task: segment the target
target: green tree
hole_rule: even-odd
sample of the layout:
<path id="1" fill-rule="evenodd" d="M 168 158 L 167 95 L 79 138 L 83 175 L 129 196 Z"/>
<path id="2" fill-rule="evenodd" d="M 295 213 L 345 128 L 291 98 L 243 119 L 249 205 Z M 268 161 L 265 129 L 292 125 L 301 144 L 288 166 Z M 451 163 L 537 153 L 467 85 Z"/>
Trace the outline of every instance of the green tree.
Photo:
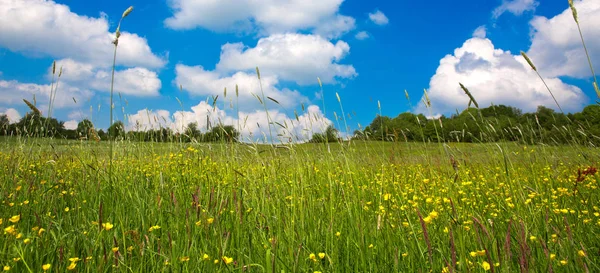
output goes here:
<path id="1" fill-rule="evenodd" d="M 85 119 L 78 123 L 76 131 L 77 133 L 80 137 L 84 137 L 88 139 L 92 138 L 95 133 L 94 131 L 94 127 L 93 123 L 89 120 Z"/>
<path id="2" fill-rule="evenodd" d="M 125 131 L 124 129 L 124 125 L 122 121 L 115 121 L 108 129 L 108 135 L 109 137 L 114 139 L 118 137 L 123 135 Z"/>

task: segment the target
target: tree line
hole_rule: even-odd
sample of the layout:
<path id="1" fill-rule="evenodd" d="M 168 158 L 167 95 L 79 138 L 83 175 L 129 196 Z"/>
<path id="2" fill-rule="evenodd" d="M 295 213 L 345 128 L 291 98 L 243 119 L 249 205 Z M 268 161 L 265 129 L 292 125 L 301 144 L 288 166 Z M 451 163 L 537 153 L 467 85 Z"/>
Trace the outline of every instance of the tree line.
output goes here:
<path id="1" fill-rule="evenodd" d="M 233 126 L 225 125 L 219 125 L 213 126 L 205 132 L 201 132 L 197 123 L 189 123 L 184 132 L 176 132 L 172 129 L 163 127 L 156 129 L 141 131 L 126 131 L 123 122 L 119 121 L 115 122 L 105 131 L 101 129 L 97 130 L 89 119 L 85 119 L 78 123 L 77 128 L 72 130 L 64 127 L 65 123 L 54 118 L 41 116 L 41 112 L 35 110 L 29 112 L 17 122 L 11 124 L 6 115 L 0 115 L 0 136 L 48 137 L 64 139 L 93 140 L 97 141 L 113 139 L 118 140 L 146 141 L 159 142 L 238 142 L 240 133 Z"/>
<path id="2" fill-rule="evenodd" d="M 493 105 L 486 108 L 469 108 L 461 112 L 457 112 L 449 117 L 443 115 L 435 118 L 427 118 L 424 114 L 402 113 L 393 118 L 378 115 L 368 126 L 361 130 L 354 131 L 353 139 L 388 141 L 462 142 L 481 142 L 518 141 L 529 143 L 562 144 L 566 143 L 593 144 L 600 144 L 600 105 L 590 105 L 584 108 L 581 112 L 565 114 L 540 105 L 534 113 L 523 113 L 520 109 L 504 105 Z"/>

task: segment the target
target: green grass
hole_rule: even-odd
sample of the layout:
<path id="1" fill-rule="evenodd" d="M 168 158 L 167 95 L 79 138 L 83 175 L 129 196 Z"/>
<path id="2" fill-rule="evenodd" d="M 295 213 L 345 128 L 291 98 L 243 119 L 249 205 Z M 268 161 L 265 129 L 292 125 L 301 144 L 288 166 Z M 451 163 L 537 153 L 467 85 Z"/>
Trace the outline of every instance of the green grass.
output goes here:
<path id="1" fill-rule="evenodd" d="M 80 258 L 74 270 L 81 272 L 315 272 L 422 272 L 433 271 L 482 272 L 487 262 L 495 272 L 516 272 L 522 266 L 533 272 L 547 272 L 551 266 L 555 272 L 599 271 L 600 221 L 598 175 L 589 175 L 575 185 L 579 169 L 599 165 L 600 150 L 573 146 L 522 146 L 514 143 L 429 145 L 421 143 L 354 142 L 350 144 L 331 144 L 330 154 L 324 144 L 304 144 L 270 153 L 271 146 L 210 144 L 202 145 L 123 142 L 114 143 L 113 184 L 108 183 L 109 148 L 106 142 L 55 141 L 36 139 L 2 141 L 0 149 L 0 190 L 2 201 L 0 213 L 4 234 L 0 236 L 0 265 L 9 265 L 14 272 L 41 272 L 43 264 L 52 264 L 52 271 L 63 273 L 71 263 L 70 258 Z M 455 173 L 449 157 L 456 158 L 460 166 Z M 112 230 L 102 229 L 98 222 L 113 224 Z M 20 214 L 20 220 L 13 224 L 9 219 Z M 451 270 L 453 252 L 458 264 Z M 225 265 L 223 256 L 234 259 Z M 425 241 L 423 225 L 429 237 Z"/>

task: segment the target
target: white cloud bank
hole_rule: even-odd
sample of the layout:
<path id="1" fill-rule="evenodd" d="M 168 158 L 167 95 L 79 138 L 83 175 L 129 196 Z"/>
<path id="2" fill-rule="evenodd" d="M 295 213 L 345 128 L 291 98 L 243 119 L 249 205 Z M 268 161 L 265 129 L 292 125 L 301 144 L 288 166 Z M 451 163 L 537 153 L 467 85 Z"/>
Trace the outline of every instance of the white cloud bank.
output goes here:
<path id="1" fill-rule="evenodd" d="M 514 55 L 510 52 L 495 48 L 490 39 L 480 38 L 471 38 L 453 52 L 454 54 L 445 56 L 441 61 L 435 75 L 431 78 L 430 87 L 428 91 L 434 113 L 447 113 L 466 108 L 469 100 L 459 86 L 459 82 L 463 83 L 470 91 L 481 106 L 486 107 L 492 103 L 515 106 L 525 111 L 534 111 L 540 105 L 557 108 L 551 96 L 543 84 L 520 55 Z M 585 103 L 587 99 L 580 88 L 563 83 L 559 78 L 547 77 L 546 81 L 562 108 L 566 111 L 580 110 Z M 422 103 L 416 111 L 423 113 L 427 112 Z"/>
<path id="2" fill-rule="evenodd" d="M 20 113 L 16 109 L 12 108 L 4 109 L 6 108 L 0 108 L 0 116 L 5 115 L 6 115 L 8 119 L 10 124 L 18 122 L 21 118 L 22 117 Z"/>
<path id="3" fill-rule="evenodd" d="M 355 28 L 355 18 L 339 14 L 339 9 L 344 0 L 323 0 L 318 2 L 301 0 L 223 0 L 219 1 L 209 0 L 169 0 L 168 4 L 173 11 L 173 16 L 165 20 L 165 25 L 174 29 L 193 29 L 198 27 L 220 32 L 227 32 L 234 31 L 241 32 L 258 32 L 264 34 L 269 34 L 309 30 L 327 37 L 335 38 Z"/>
<path id="4" fill-rule="evenodd" d="M 134 114 L 128 116 L 128 130 L 144 131 L 162 128 L 169 128 L 176 132 L 183 132 L 189 123 L 197 123 L 199 129 L 206 131 L 209 123 L 213 126 L 220 124 L 234 126 L 241 134 L 241 141 L 259 141 L 264 140 L 269 141 L 268 119 L 265 111 L 260 110 L 244 112 L 240 112 L 238 117 L 235 113 L 230 115 L 223 110 L 204 101 L 195 106 L 191 107 L 190 111 L 177 111 L 173 114 L 166 110 L 141 110 Z M 282 142 L 287 143 L 290 139 L 296 142 L 309 140 L 314 133 L 322 132 L 332 122 L 324 117 L 318 106 L 312 105 L 307 108 L 305 112 L 298 115 L 298 118 L 289 116 L 278 110 L 269 110 L 270 119 L 272 123 L 271 128 L 275 142 Z M 288 127 L 283 128 L 275 123 L 281 124 Z"/>
<path id="5" fill-rule="evenodd" d="M 49 57 L 58 59 L 56 73 L 63 67 L 63 72 L 58 89 L 55 108 L 76 107 L 73 98 L 79 101 L 90 98 L 95 91 L 109 92 L 110 78 L 110 70 L 112 63 L 114 33 L 109 31 L 109 22 L 105 15 L 96 18 L 79 15 L 70 11 L 68 6 L 45 0 L 0 0 L 0 47 L 29 56 Z M 116 81 L 115 90 L 124 94 L 139 96 L 157 96 L 161 85 L 157 73 L 151 70 L 161 68 L 166 64 L 166 60 L 152 52 L 146 39 L 136 34 L 124 31 L 120 37 L 117 61 L 117 65 L 126 67 L 115 72 Z M 20 103 L 22 98 L 31 99 L 35 94 L 41 105 L 47 105 L 50 89 L 50 84 L 21 83 L 16 81 L 0 80 L 1 105 Z"/>

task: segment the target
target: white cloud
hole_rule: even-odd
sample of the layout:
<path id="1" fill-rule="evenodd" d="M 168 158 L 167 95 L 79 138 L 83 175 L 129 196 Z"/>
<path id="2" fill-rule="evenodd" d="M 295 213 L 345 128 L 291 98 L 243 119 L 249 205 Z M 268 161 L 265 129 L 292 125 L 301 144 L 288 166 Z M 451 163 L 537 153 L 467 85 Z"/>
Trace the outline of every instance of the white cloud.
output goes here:
<path id="1" fill-rule="evenodd" d="M 95 67 L 92 64 L 80 63 L 70 59 L 57 60 L 57 67 L 63 67 L 63 72 L 60 80 L 72 86 L 85 86 L 97 91 L 110 92 L 111 74 L 111 69 Z M 114 90 L 119 93 L 137 96 L 157 96 L 161 87 L 161 82 L 156 72 L 140 67 L 136 67 L 115 71 L 115 81 Z M 51 78 L 51 66 L 48 73 Z"/>
<path id="2" fill-rule="evenodd" d="M 4 109 L 5 108 L 0 108 L 0 116 L 5 115 L 6 115 L 9 120 L 9 123 L 14 123 L 18 122 L 21 118 L 22 117 L 20 113 L 16 109 L 12 108 Z"/>
<path id="3" fill-rule="evenodd" d="M 56 58 L 71 58 L 98 66 L 109 66 L 112 62 L 114 34 L 110 32 L 108 20 L 105 16 L 97 18 L 81 16 L 70 11 L 69 6 L 58 4 L 52 1 L 32 0 L 2 0 L 0 7 L 0 46 L 7 48 L 12 51 L 36 55 L 49 56 Z M 152 68 L 162 67 L 166 61 L 153 53 L 147 43 L 146 39 L 135 34 L 122 32 L 119 45 L 118 64 L 128 66 L 138 66 Z M 125 30 L 128 23 L 124 22 Z"/>
<path id="4" fill-rule="evenodd" d="M 362 31 L 358 32 L 355 36 L 355 38 L 358 40 L 364 40 L 369 38 L 370 36 L 368 32 L 364 31 Z"/>
<path id="5" fill-rule="evenodd" d="M 187 66 L 179 63 L 176 67 L 176 77 L 175 81 L 178 86 L 182 86 L 184 90 L 194 95 L 201 96 L 221 96 L 220 102 L 233 100 L 235 97 L 235 86 L 238 85 L 239 89 L 239 100 L 243 103 L 239 104 L 241 109 L 254 109 L 262 107 L 259 102 L 252 94 L 258 95 L 262 98 L 260 84 L 257 75 L 244 72 L 238 72 L 230 76 L 223 76 L 219 73 L 214 71 L 208 71 L 200 66 Z M 277 76 L 261 74 L 261 82 L 265 96 L 271 97 L 278 101 L 284 107 L 289 107 L 297 105 L 302 102 L 308 99 L 298 92 L 287 89 L 280 90 L 276 87 L 279 82 Z M 225 87 L 228 91 L 227 98 L 223 98 Z M 264 103 L 272 104 L 274 103 L 268 100 Z"/>
<path id="6" fill-rule="evenodd" d="M 338 12 L 343 0 L 323 0 L 318 2 L 298 0 L 226 0 L 219 1 L 209 0 L 169 0 L 168 4 L 174 12 L 173 16 L 164 20 L 167 26 L 174 29 L 193 29 L 199 27 L 221 32 L 233 31 L 252 32 L 256 31 L 267 34 L 278 33 L 301 30 L 313 30 L 318 29 L 322 26 L 338 26 L 332 33 L 342 33 L 354 28 L 354 19 L 349 20 L 347 16 L 340 17 Z"/>
<path id="7" fill-rule="evenodd" d="M 35 96 L 37 103 L 39 109 L 46 109 L 49 103 L 50 89 L 51 88 L 50 84 L 44 85 L 25 83 L 21 83 L 17 81 L 10 81 L 0 80 L 0 96 L 2 99 L 0 105 L 22 104 L 25 98 L 33 103 L 33 97 Z M 54 104 L 55 108 L 75 107 L 77 106 L 73 100 L 74 97 L 77 101 L 89 99 L 93 94 L 91 91 L 68 85 L 64 83 L 60 83 L 58 87 Z"/>
<path id="8" fill-rule="evenodd" d="M 324 83 L 333 83 L 337 78 L 344 79 L 356 77 L 357 73 L 352 65 L 338 64 L 350 51 L 349 45 L 343 41 L 337 41 L 335 44 L 316 35 L 289 34 L 278 34 L 260 39 L 254 48 L 245 47 L 242 43 L 228 44 L 223 45 L 219 62 L 216 67 L 218 71 L 229 72 L 241 70 L 246 71 L 254 70 L 257 65 L 264 75 L 276 75 L 283 80 L 294 81 L 300 84 L 315 84 L 318 76 Z"/>
<path id="9" fill-rule="evenodd" d="M 486 38 L 487 34 L 487 29 L 485 25 L 481 25 L 483 26 L 479 26 L 473 33 L 473 37 L 480 38 Z"/>
<path id="10" fill-rule="evenodd" d="M 587 58 L 580 39 L 578 30 L 570 9 L 568 7 L 560 14 L 550 19 L 540 16 L 535 17 L 530 23 L 532 30 L 532 43 L 530 48 L 527 53 L 532 60 L 544 76 L 554 77 L 557 76 L 567 76 L 579 78 L 586 78 L 591 76 Z M 579 20 L 592 62 L 597 66 L 600 62 L 600 27 L 600 1 L 594 0 L 585 0 L 583 1 L 575 1 L 575 7 L 577 8 Z"/>
<path id="11" fill-rule="evenodd" d="M 493 14 L 493 18 L 496 19 L 506 12 L 509 12 L 513 14 L 518 16 L 522 15 L 525 11 L 534 11 L 539 4 L 537 0 L 502 0 L 502 4 L 498 7 L 494 9 Z"/>
<path id="12" fill-rule="evenodd" d="M 369 13 L 369 19 L 374 23 L 381 26 L 383 25 L 387 25 L 389 22 L 389 20 L 385 14 L 379 10 L 377 10 L 372 13 Z"/>
<path id="13" fill-rule="evenodd" d="M 486 107 L 491 103 L 515 106 L 525 111 L 535 111 L 538 105 L 542 105 L 556 109 L 557 108 L 551 96 L 543 84 L 520 55 L 514 55 L 510 52 L 495 48 L 490 39 L 472 38 L 455 50 L 453 55 L 447 55 L 441 61 L 435 75 L 431 78 L 429 92 L 433 113 L 449 113 L 466 108 L 469 100 L 459 86 L 459 82 L 463 83 L 471 92 L 481 107 Z M 544 78 L 561 106 L 566 111 L 578 111 L 586 103 L 587 98 L 578 87 L 566 84 L 557 78 Z M 415 110 L 422 113 L 428 112 L 422 104 Z"/>
<path id="14" fill-rule="evenodd" d="M 245 112 L 240 112 L 238 117 L 235 113 L 229 115 L 225 110 L 215 107 L 204 101 L 195 106 L 191 107 L 190 111 L 178 111 L 172 114 L 168 111 L 164 110 L 141 110 L 134 114 L 128 117 L 128 130 L 144 131 L 152 129 L 165 128 L 169 128 L 177 132 L 183 132 L 189 123 L 195 122 L 202 131 L 206 131 L 208 122 L 213 126 L 220 124 L 234 126 L 241 134 L 242 141 L 258 141 L 266 139 L 269 141 L 269 136 L 268 119 L 265 111 L 261 110 Z M 284 128 L 275 124 L 271 124 L 271 130 L 273 134 L 274 142 L 287 142 L 290 138 L 294 141 L 305 141 L 310 139 L 314 133 L 322 132 L 327 126 L 331 124 L 331 121 L 324 117 L 318 106 L 314 105 L 310 105 L 304 113 L 298 115 L 298 119 L 293 116 L 291 117 L 277 109 L 269 110 L 270 120 L 274 123 L 276 122 L 288 127 Z"/>
<path id="15" fill-rule="evenodd" d="M 76 120 L 69 120 L 64 123 L 64 128 L 68 130 L 73 130 L 77 129 L 78 123 Z"/>

